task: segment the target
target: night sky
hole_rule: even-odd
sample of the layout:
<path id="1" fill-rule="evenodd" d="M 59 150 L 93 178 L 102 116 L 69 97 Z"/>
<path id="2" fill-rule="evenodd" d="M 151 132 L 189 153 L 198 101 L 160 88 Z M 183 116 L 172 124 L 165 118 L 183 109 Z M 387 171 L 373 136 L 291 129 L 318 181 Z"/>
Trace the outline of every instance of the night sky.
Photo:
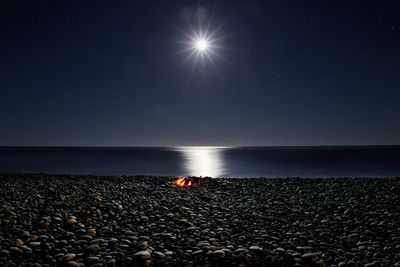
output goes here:
<path id="1" fill-rule="evenodd" d="M 125 1 L 1 0 L 0 5 L 0 145 L 155 146 L 190 145 L 357 145 L 400 144 L 400 5 L 393 1 L 225 1 Z M 199 23 L 204 28 L 207 24 L 214 35 L 213 52 L 218 53 L 194 64 L 195 60 L 182 51 L 190 47 L 186 34 L 199 27 Z"/>

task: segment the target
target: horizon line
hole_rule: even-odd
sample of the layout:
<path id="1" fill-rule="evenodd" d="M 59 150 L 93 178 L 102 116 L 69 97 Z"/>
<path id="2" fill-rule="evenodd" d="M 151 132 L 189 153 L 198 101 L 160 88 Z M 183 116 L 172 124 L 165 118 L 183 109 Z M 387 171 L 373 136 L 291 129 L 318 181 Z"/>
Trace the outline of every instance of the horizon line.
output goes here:
<path id="1" fill-rule="evenodd" d="M 394 146 L 400 146 L 400 144 L 350 144 L 340 144 L 338 145 L 239 145 L 235 146 L 231 145 L 168 145 L 164 146 L 134 145 L 0 145 L 0 148 L 62 148 L 238 148 L 275 147 L 371 147 Z"/>

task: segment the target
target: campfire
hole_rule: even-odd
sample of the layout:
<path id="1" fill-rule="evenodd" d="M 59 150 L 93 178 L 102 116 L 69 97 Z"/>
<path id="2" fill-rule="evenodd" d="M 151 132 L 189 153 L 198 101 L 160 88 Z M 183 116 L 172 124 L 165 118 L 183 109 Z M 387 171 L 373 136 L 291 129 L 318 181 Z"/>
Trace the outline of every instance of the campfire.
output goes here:
<path id="1" fill-rule="evenodd" d="M 174 184 L 179 187 L 192 187 L 199 186 L 201 183 L 203 179 L 202 178 L 194 177 L 180 177 L 174 181 Z"/>

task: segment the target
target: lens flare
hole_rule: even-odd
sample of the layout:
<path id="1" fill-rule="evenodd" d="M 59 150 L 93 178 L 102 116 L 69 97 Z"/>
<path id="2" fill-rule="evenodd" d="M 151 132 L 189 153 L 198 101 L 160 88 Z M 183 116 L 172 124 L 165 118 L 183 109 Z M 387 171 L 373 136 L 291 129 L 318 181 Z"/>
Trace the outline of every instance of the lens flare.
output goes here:
<path id="1" fill-rule="evenodd" d="M 228 37 L 232 34 L 228 33 L 224 33 L 223 29 L 229 18 L 223 18 L 216 16 L 215 10 L 207 10 L 201 7 L 195 8 L 186 10 L 184 18 L 185 23 L 179 26 L 172 25 L 177 31 L 181 33 L 182 37 L 174 41 L 181 46 L 173 55 L 182 55 L 181 61 L 181 65 L 188 66 L 189 64 L 187 79 L 190 81 L 194 73 L 201 75 L 206 73 L 210 67 L 219 75 L 217 65 L 219 61 L 223 61 L 229 63 L 224 55 L 227 51 L 232 49 L 226 45 L 229 41 Z M 201 14 L 201 19 L 195 16 L 190 16 L 191 13 Z M 188 12 L 191 10 L 194 12 Z"/>

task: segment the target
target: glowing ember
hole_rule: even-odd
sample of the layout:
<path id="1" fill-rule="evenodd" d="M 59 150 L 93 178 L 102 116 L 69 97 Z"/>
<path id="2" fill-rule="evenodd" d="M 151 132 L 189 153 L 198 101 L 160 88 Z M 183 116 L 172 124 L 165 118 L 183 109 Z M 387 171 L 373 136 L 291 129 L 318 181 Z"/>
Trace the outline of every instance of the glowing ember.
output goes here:
<path id="1" fill-rule="evenodd" d="M 174 181 L 174 184 L 179 187 L 192 187 L 200 185 L 201 181 L 201 179 L 197 178 L 190 178 L 192 177 L 187 178 L 183 177 L 180 177 Z"/>

